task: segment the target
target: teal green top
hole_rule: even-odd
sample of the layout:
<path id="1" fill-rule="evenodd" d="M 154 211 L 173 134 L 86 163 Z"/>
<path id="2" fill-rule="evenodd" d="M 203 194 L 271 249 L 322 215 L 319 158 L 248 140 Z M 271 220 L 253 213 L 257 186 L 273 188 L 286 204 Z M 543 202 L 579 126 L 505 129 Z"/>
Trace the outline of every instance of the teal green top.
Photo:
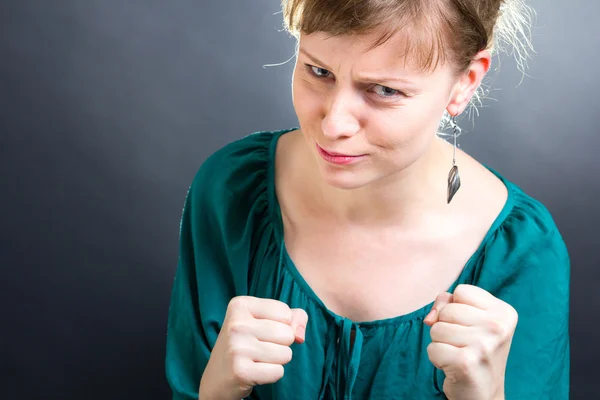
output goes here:
<path id="1" fill-rule="evenodd" d="M 166 375 L 176 400 L 197 399 L 200 380 L 222 325 L 229 301 L 235 296 L 246 295 L 280 300 L 291 307 L 304 309 L 309 316 L 305 344 L 292 344 L 293 360 L 285 366 L 285 376 L 274 384 L 255 387 L 250 398 L 263 400 L 354 399 L 408 399 L 412 400 L 445 399 L 442 388 L 445 374 L 430 363 L 426 349 L 431 340 L 430 328 L 422 322 L 433 302 L 411 313 L 383 320 L 357 323 L 334 313 L 326 307 L 303 278 L 286 252 L 283 239 L 282 221 L 274 187 L 274 161 L 276 144 L 279 137 L 290 130 L 273 132 L 257 132 L 227 145 L 210 156 L 199 169 L 186 197 L 180 228 L 180 255 L 173 287 L 168 322 Z M 564 242 L 548 210 L 539 202 L 493 171 L 507 186 L 509 195 L 506 204 L 479 247 L 448 291 L 452 293 L 458 284 L 476 285 L 512 305 L 520 315 L 508 361 L 505 382 L 507 400 L 568 399 L 570 366 L 569 317 L 570 260 Z M 351 331 L 356 336 L 351 347 Z"/>

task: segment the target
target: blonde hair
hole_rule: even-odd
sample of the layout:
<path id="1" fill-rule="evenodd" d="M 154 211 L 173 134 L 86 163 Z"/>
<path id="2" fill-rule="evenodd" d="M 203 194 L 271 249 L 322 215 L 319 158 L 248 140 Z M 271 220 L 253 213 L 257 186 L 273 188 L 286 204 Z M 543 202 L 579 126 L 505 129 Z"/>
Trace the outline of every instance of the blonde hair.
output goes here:
<path id="1" fill-rule="evenodd" d="M 373 44 L 371 48 L 381 45 L 397 32 L 408 28 L 404 57 L 405 61 L 417 62 L 425 70 L 435 69 L 440 63 L 450 63 L 458 74 L 467 70 L 474 56 L 481 51 L 487 49 L 494 55 L 500 52 L 507 52 L 516 59 L 519 70 L 525 73 L 532 48 L 530 37 L 533 9 L 522 0 L 282 0 L 282 6 L 285 29 L 297 38 L 303 33 L 323 32 L 332 36 L 368 34 L 378 28 L 385 27 L 384 31 Z M 482 104 L 481 99 L 487 95 L 486 85 L 482 83 L 471 100 L 469 113 Z M 447 128 L 450 117 L 446 112 L 440 123 L 440 130 Z"/>

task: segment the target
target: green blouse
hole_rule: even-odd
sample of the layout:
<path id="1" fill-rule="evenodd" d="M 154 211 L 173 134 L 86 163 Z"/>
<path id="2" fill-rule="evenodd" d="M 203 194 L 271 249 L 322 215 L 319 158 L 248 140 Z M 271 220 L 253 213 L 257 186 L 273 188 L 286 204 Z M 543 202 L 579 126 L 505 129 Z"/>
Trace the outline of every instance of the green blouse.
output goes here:
<path id="1" fill-rule="evenodd" d="M 335 314 L 327 308 L 303 278 L 288 255 L 283 241 L 281 216 L 274 188 L 274 162 L 277 139 L 288 131 L 257 132 L 227 145 L 210 156 L 200 168 L 187 194 L 180 227 L 180 255 L 172 291 L 166 348 L 166 375 L 175 400 L 197 399 L 200 379 L 220 330 L 230 298 L 241 295 L 275 299 L 306 311 L 309 317 L 304 344 L 292 344 L 293 360 L 285 366 L 285 376 L 274 384 L 255 387 L 249 398 L 262 400 L 357 399 L 444 399 L 443 387 L 444 373 L 430 363 L 426 349 L 431 340 L 430 328 L 422 322 L 433 302 L 411 313 L 383 320 L 358 323 Z M 458 284 L 476 285 L 512 305 L 520 315 L 508 361 L 505 383 L 507 400 L 568 399 L 570 364 L 569 317 L 570 260 L 564 242 L 548 210 L 541 204 L 492 170 L 507 186 L 509 195 L 506 204 L 479 247 L 448 291 L 452 292 Z"/>

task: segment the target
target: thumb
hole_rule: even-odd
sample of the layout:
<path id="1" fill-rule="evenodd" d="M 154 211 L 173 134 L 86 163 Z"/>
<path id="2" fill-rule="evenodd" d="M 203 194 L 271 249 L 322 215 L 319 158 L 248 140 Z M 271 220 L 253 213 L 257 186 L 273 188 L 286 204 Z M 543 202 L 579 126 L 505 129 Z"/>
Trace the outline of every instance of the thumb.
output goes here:
<path id="1" fill-rule="evenodd" d="M 296 336 L 296 343 L 303 343 L 305 339 L 305 332 L 308 320 L 308 316 L 306 312 L 302 309 L 292 309 L 292 320 L 291 324 L 292 328 L 294 328 Z"/>
<path id="2" fill-rule="evenodd" d="M 447 292 L 442 292 L 444 293 L 439 294 L 436 299 L 429 314 L 424 318 L 424 323 L 431 326 L 438 321 L 439 312 L 448 304 L 453 303 L 453 295 Z"/>

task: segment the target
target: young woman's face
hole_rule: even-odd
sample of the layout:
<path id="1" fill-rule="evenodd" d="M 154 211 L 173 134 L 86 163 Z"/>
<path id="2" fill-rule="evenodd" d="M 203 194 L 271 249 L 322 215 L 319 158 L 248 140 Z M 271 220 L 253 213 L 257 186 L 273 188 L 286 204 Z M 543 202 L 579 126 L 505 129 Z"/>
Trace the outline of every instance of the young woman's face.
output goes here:
<path id="1" fill-rule="evenodd" d="M 322 33 L 301 36 L 299 42 L 299 52 L 293 75 L 293 101 L 302 131 L 316 159 L 323 177 L 327 183 L 335 187 L 349 189 L 361 187 L 394 174 L 410 165 L 426 153 L 435 137 L 441 119 L 450 99 L 455 77 L 448 64 L 440 65 L 432 72 L 421 71 L 418 66 L 410 67 L 399 54 L 399 47 L 404 41 L 399 37 L 395 37 L 378 47 L 367 51 L 374 37 L 330 37 Z"/>

